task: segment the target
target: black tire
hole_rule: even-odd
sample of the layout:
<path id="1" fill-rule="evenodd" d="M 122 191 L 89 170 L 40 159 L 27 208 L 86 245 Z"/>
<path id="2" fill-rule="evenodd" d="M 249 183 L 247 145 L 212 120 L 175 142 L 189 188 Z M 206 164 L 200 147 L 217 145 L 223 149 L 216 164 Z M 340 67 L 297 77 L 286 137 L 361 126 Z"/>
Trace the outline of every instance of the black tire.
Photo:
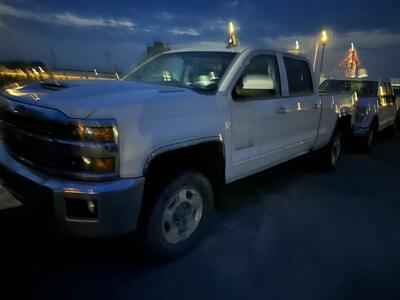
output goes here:
<path id="1" fill-rule="evenodd" d="M 361 147 L 363 151 L 369 152 L 372 148 L 374 144 L 375 138 L 378 130 L 378 126 L 376 121 L 374 121 L 371 125 L 368 132 L 367 136 L 365 138 L 361 139 Z"/>
<path id="2" fill-rule="evenodd" d="M 397 112 L 395 120 L 393 125 L 391 125 L 390 130 L 392 135 L 396 135 L 399 129 L 400 123 L 399 125 L 400 121 L 400 117 L 399 112 Z"/>
<path id="3" fill-rule="evenodd" d="M 336 129 L 328 145 L 323 148 L 320 153 L 320 158 L 322 165 L 324 169 L 329 171 L 335 169 L 340 158 L 341 154 L 343 150 L 344 138 L 342 131 L 340 129 Z"/>
<path id="4" fill-rule="evenodd" d="M 192 248 L 201 238 L 209 225 L 213 208 L 213 190 L 209 180 L 201 172 L 191 171 L 183 171 L 178 173 L 172 180 L 168 181 L 153 195 L 145 223 L 144 236 L 146 247 L 152 257 L 161 260 L 169 260 L 180 257 Z M 196 221 L 198 217 L 200 209 L 189 212 L 195 205 L 189 208 L 191 200 L 188 198 L 189 192 L 197 197 L 196 203 L 200 195 L 202 205 L 200 218 L 193 232 L 189 234 L 193 227 L 189 230 L 189 224 L 193 225 Z M 184 201 L 180 204 L 176 204 L 177 199 L 181 197 L 181 193 L 186 193 Z M 179 228 L 176 235 L 177 239 L 182 238 L 182 240 L 176 241 L 171 241 L 176 228 Z M 164 221 L 167 215 L 172 220 Z M 185 219 L 190 219 L 190 215 L 194 219 L 190 221 Z M 178 210 L 185 205 L 181 210 Z M 186 233 L 189 236 L 185 237 Z"/>

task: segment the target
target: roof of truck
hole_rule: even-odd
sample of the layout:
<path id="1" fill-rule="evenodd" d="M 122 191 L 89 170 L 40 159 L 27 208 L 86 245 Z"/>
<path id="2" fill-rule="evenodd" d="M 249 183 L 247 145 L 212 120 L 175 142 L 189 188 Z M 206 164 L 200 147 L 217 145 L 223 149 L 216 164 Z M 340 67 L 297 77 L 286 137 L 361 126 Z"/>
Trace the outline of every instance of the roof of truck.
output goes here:
<path id="1" fill-rule="evenodd" d="M 163 53 L 187 52 L 223 52 L 236 53 L 240 53 L 250 48 L 246 47 L 240 46 L 233 48 L 227 48 L 223 45 L 219 46 L 215 45 L 211 46 L 207 45 L 198 45 L 200 46 L 182 47 L 173 48 L 170 50 Z"/>
<path id="2" fill-rule="evenodd" d="M 255 47 L 239 46 L 232 48 L 226 48 L 223 43 L 221 46 L 215 45 L 210 46 L 206 44 L 205 45 L 201 45 L 194 47 L 195 46 L 189 47 L 173 48 L 170 50 L 162 53 L 168 53 L 191 52 L 215 52 L 238 53 L 242 53 L 246 51 L 265 51 L 277 54 L 279 53 L 287 56 L 294 57 L 294 58 L 307 60 L 306 56 L 296 55 L 282 51 L 278 51 L 266 48 Z"/>

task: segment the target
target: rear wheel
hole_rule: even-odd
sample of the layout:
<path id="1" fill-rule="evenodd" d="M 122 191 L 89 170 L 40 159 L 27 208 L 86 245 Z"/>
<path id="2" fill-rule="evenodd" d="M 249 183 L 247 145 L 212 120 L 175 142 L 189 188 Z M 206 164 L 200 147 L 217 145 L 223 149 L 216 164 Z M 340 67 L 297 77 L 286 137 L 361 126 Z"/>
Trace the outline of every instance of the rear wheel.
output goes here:
<path id="1" fill-rule="evenodd" d="M 393 124 L 390 129 L 392 134 L 395 135 L 399 129 L 400 121 L 400 116 L 399 112 L 397 112 L 395 120 Z"/>
<path id="2" fill-rule="evenodd" d="M 154 195 L 145 226 L 145 238 L 148 249 L 153 256 L 162 259 L 172 259 L 180 256 L 189 250 L 199 241 L 209 224 L 213 205 L 213 191 L 210 182 L 202 173 L 193 171 L 184 171 L 168 182 Z"/>

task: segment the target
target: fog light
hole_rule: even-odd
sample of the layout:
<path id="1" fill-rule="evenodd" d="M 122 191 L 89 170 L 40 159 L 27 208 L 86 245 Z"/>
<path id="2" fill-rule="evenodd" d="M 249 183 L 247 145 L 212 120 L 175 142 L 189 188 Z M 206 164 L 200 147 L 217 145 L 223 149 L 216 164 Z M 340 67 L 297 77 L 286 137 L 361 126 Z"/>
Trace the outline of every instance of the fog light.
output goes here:
<path id="1" fill-rule="evenodd" d="M 91 214 L 95 214 L 96 212 L 96 203 L 94 201 L 90 200 L 87 201 L 87 206 L 89 211 Z"/>
<path id="2" fill-rule="evenodd" d="M 96 220 L 97 218 L 97 201 L 93 200 L 70 198 L 66 197 L 68 198 L 65 198 L 66 203 L 66 207 L 67 217 L 70 219 L 77 220 L 75 219 L 82 220 Z"/>

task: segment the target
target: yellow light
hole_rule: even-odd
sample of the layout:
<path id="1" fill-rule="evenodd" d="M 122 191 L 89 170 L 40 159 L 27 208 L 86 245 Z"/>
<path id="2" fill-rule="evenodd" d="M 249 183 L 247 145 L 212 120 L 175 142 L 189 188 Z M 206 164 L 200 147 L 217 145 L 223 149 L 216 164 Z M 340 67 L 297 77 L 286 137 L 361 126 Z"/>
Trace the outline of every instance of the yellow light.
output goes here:
<path id="1" fill-rule="evenodd" d="M 229 41 L 227 47 L 228 48 L 232 48 L 237 46 L 238 44 L 238 39 L 236 35 L 236 30 L 235 26 L 233 22 L 229 22 L 228 30 L 229 34 Z"/>
<path id="2" fill-rule="evenodd" d="M 113 158 L 98 158 L 93 160 L 93 171 L 100 172 L 108 173 L 109 172 L 114 172 L 115 170 L 115 159 Z"/>
<path id="3" fill-rule="evenodd" d="M 19 88 L 8 88 L 10 89 L 6 89 L 6 92 L 11 95 L 17 97 L 28 95 L 28 93 L 19 91 L 21 89 Z"/>
<path id="4" fill-rule="evenodd" d="M 229 34 L 231 35 L 235 34 L 235 27 L 232 21 L 231 23 L 230 21 L 229 26 Z"/>
<path id="5" fill-rule="evenodd" d="M 82 161 L 84 162 L 85 166 L 85 170 L 88 171 L 102 173 L 110 173 L 115 172 L 116 164 L 115 158 L 90 158 L 82 156 Z"/>
<path id="6" fill-rule="evenodd" d="M 81 139 L 81 140 L 85 141 L 104 142 L 116 142 L 118 138 L 118 133 L 117 129 L 112 126 L 96 127 L 92 127 L 86 126 L 82 123 L 78 123 L 76 130 Z"/>
<path id="7" fill-rule="evenodd" d="M 328 40 L 328 35 L 326 30 L 323 30 L 321 34 L 321 39 L 322 43 L 326 43 Z"/>
<path id="8" fill-rule="evenodd" d="M 380 96 L 384 96 L 384 94 L 385 94 L 382 86 L 378 87 L 380 88 Z"/>

